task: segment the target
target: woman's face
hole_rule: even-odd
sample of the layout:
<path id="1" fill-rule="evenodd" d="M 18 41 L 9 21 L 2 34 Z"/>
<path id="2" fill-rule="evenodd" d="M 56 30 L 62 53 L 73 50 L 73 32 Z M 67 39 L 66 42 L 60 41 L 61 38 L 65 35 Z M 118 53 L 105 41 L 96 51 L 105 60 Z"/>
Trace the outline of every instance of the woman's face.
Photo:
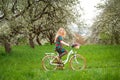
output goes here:
<path id="1" fill-rule="evenodd" d="M 60 33 L 62 34 L 60 35 L 64 37 L 66 34 L 65 30 L 63 29 L 61 29 Z"/>

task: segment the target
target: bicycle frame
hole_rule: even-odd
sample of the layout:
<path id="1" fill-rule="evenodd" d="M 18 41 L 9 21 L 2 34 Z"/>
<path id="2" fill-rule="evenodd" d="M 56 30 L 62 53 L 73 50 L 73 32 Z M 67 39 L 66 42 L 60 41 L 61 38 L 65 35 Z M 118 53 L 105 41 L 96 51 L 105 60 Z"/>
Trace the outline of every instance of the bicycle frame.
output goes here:
<path id="1" fill-rule="evenodd" d="M 70 55 L 74 54 L 75 56 L 77 52 L 72 50 L 72 49 L 68 52 L 67 57 L 64 61 L 63 59 L 63 64 L 65 64 L 69 61 L 70 57 Z M 56 65 L 58 64 L 52 63 L 54 60 L 54 59 L 50 61 L 50 64 L 52 65 Z M 45 53 L 48 55 L 54 55 L 56 53 Z"/>
<path id="2" fill-rule="evenodd" d="M 76 52 L 75 52 L 71 49 L 68 54 L 67 57 L 67 59 L 63 61 L 63 64 L 65 64 L 69 61 L 70 55 L 74 54 L 75 56 Z"/>
<path id="3" fill-rule="evenodd" d="M 81 55 L 76 53 L 78 52 L 71 47 L 67 55 L 66 55 L 65 59 L 64 59 L 61 61 L 60 62 L 58 56 L 60 55 L 57 53 L 58 54 L 54 53 L 44 53 L 47 54 L 43 57 L 42 61 L 42 65 L 45 70 L 54 70 L 58 68 L 59 70 L 59 68 L 63 68 L 66 63 L 68 62 L 70 65 L 68 65 L 72 68 L 70 69 L 77 70 L 81 70 L 85 68 L 86 66 L 86 59 Z"/>

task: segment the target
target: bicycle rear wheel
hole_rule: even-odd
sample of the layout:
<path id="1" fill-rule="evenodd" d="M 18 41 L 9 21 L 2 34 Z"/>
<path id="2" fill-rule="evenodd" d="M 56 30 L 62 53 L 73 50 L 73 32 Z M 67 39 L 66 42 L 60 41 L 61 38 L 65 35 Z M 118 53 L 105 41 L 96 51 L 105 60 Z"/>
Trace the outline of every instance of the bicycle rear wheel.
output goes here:
<path id="1" fill-rule="evenodd" d="M 49 55 L 45 56 L 42 60 L 42 65 L 43 69 L 47 70 L 45 71 L 56 70 L 57 66 L 58 65 L 54 65 L 57 64 L 54 62 L 58 62 L 57 61 L 56 57 L 51 55 Z"/>
<path id="2" fill-rule="evenodd" d="M 77 55 L 73 55 L 70 60 L 70 67 L 74 70 L 78 70 L 76 71 L 81 70 L 85 69 L 86 65 L 86 59 L 82 56 L 79 54 L 75 54 Z"/>

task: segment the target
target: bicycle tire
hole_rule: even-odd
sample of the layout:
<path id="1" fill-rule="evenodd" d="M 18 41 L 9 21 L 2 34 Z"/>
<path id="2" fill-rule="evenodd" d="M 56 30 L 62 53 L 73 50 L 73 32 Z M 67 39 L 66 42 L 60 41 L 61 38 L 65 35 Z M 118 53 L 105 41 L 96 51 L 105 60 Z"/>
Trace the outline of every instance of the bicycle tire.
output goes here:
<path id="1" fill-rule="evenodd" d="M 86 65 L 86 60 L 82 55 L 78 54 L 75 55 L 77 56 L 73 55 L 70 59 L 70 66 L 72 70 L 76 70 L 77 71 L 85 69 Z"/>
<path id="2" fill-rule="evenodd" d="M 52 65 L 51 66 L 50 61 L 56 58 L 55 56 L 49 55 L 45 55 L 47 56 L 43 57 L 42 62 L 42 66 L 44 70 L 49 71 L 56 70 L 57 66 L 56 65 Z M 56 61 L 57 63 L 57 58 Z"/>

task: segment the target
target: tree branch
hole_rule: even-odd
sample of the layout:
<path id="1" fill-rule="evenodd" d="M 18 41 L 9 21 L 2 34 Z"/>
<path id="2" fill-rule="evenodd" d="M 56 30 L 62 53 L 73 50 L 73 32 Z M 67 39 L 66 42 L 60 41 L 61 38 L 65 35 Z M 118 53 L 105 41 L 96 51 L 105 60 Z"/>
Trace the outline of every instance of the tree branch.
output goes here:
<path id="1" fill-rule="evenodd" d="M 15 0 L 12 7 L 11 11 L 15 14 L 15 9 L 17 2 L 17 0 Z"/>
<path id="2" fill-rule="evenodd" d="M 34 19 L 32 19 L 32 23 L 33 22 L 39 19 L 45 14 L 49 14 L 50 13 L 44 11 L 48 8 L 46 7 L 49 7 L 50 4 L 48 4 L 43 8 L 42 12 L 40 12 L 36 15 Z"/>

